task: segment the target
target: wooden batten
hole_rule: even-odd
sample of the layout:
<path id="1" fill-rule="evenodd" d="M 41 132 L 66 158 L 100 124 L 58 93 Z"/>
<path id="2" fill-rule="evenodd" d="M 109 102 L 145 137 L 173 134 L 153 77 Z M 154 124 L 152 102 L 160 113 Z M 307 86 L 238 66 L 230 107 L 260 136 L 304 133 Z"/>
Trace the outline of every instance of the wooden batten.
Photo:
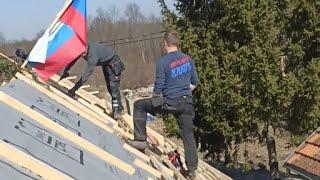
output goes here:
<path id="1" fill-rule="evenodd" d="M 64 79 L 71 80 L 77 79 L 77 76 L 69 76 L 71 77 L 67 77 Z"/>
<path id="2" fill-rule="evenodd" d="M 16 64 L 16 62 L 11 58 L 10 58 L 4 54 L 0 52 L 0 56 L 4 58 L 12 63 Z"/>
<path id="3" fill-rule="evenodd" d="M 88 85 L 84 85 L 79 88 L 81 89 L 90 88 L 92 86 Z"/>
<path id="4" fill-rule="evenodd" d="M 161 177 L 161 172 L 146 164 L 141 161 L 142 160 L 136 159 L 133 164 L 142 169 L 152 174 L 158 178 L 160 179 Z"/>
<path id="5" fill-rule="evenodd" d="M 33 157 L 1 140 L 0 141 L 0 158 L 2 158 L 11 163 L 16 165 L 17 166 L 25 168 L 36 174 L 40 176 L 44 179 L 51 180 L 58 180 L 56 179 L 63 180 L 69 180 L 74 179 L 67 175 L 57 170 L 43 162 Z"/>

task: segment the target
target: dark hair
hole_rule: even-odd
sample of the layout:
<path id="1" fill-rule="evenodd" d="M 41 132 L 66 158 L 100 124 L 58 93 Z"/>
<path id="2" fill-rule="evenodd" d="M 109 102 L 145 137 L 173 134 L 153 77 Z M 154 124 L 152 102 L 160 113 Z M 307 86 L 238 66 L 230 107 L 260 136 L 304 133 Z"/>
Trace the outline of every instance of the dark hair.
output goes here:
<path id="1" fill-rule="evenodd" d="M 171 31 L 167 32 L 165 32 L 164 37 L 165 38 L 163 38 L 165 42 L 166 42 L 168 46 L 179 46 L 180 42 L 180 40 L 179 40 L 177 32 Z"/>

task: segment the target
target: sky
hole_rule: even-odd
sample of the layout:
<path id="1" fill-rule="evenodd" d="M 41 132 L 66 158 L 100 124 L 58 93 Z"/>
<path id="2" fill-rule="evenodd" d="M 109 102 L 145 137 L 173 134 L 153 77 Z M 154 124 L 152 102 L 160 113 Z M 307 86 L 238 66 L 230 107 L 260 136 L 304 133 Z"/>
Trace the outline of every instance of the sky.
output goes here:
<path id="1" fill-rule="evenodd" d="M 57 14 L 64 4 L 65 0 L 1 0 L 0 19 L 0 32 L 2 32 L 4 36 L 7 40 L 18 40 L 25 39 L 29 40 L 35 37 L 36 33 L 48 27 L 54 19 Z M 94 15 L 98 8 L 108 9 L 108 8 L 113 6 L 118 7 L 122 15 L 127 3 L 133 2 L 139 5 L 141 10 L 144 15 L 149 15 L 151 14 L 160 15 L 160 9 L 157 0 L 87 0 L 87 7 L 88 15 Z M 173 9 L 173 0 L 166 0 L 169 8 Z"/>

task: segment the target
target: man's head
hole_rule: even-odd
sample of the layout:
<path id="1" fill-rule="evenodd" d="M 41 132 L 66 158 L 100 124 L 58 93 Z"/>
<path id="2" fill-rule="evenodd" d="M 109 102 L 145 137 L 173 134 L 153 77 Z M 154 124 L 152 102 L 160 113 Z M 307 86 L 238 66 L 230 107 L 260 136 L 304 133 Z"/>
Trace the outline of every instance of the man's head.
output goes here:
<path id="1" fill-rule="evenodd" d="M 164 42 L 164 46 L 167 53 L 173 52 L 178 50 L 178 47 L 180 43 L 180 41 L 176 32 L 169 31 L 164 34 L 164 39 L 163 37 Z"/>

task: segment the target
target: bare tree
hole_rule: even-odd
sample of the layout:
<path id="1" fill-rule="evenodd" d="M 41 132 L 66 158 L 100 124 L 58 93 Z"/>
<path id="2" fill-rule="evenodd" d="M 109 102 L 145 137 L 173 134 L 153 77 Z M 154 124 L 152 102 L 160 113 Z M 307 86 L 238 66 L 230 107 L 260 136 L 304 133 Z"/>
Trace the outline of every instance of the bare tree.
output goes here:
<path id="1" fill-rule="evenodd" d="M 6 40 L 2 32 L 0 32 L 0 46 L 5 45 L 6 41 Z"/>
<path id="2" fill-rule="evenodd" d="M 132 23 L 136 23 L 139 22 L 144 21 L 145 18 L 144 17 L 141 12 L 140 7 L 135 3 L 130 3 L 126 6 L 125 15 L 128 21 Z"/>
<path id="3" fill-rule="evenodd" d="M 118 21 L 119 21 L 120 17 L 120 12 L 118 8 L 114 5 L 108 9 L 108 15 L 111 22 L 114 23 Z"/>

